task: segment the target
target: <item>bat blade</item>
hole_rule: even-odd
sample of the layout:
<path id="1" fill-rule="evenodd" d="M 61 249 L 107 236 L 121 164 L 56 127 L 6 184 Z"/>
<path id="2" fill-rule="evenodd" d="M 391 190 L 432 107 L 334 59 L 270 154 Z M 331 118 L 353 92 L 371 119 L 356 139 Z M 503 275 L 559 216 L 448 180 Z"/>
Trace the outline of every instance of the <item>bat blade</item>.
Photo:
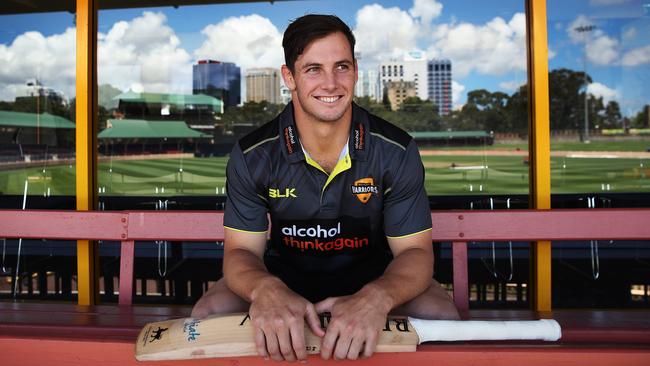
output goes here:
<path id="1" fill-rule="evenodd" d="M 254 339 L 253 328 L 248 314 L 233 314 L 208 317 L 204 319 L 195 319 L 191 318 L 175 319 L 147 324 L 141 331 L 138 337 L 135 349 L 135 356 L 138 361 L 191 359 L 200 358 L 235 357 L 250 356 L 257 355 Z M 380 335 L 376 352 L 415 352 L 418 342 L 418 336 L 405 318 L 389 318 Z M 306 349 L 309 354 L 320 354 L 321 339 L 314 335 L 306 326 L 305 331 L 305 339 Z M 328 316 L 321 316 L 321 324 L 326 327 L 328 320 Z"/>

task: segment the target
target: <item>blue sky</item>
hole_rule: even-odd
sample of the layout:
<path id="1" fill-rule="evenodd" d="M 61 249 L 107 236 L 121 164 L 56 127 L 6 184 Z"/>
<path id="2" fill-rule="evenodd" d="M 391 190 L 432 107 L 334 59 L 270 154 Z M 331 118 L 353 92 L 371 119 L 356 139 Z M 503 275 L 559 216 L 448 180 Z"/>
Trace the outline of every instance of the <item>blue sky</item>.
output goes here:
<path id="1" fill-rule="evenodd" d="M 101 11 L 99 16 L 100 48 L 100 83 L 111 83 L 121 88 L 138 87 L 179 92 L 191 90 L 191 64 L 200 58 L 209 57 L 243 64 L 243 68 L 257 66 L 280 66 L 282 52 L 278 42 L 289 20 L 310 12 L 336 14 L 352 27 L 358 39 L 358 50 L 362 51 L 361 69 L 374 68 L 379 60 L 389 58 L 409 49 L 419 48 L 432 57 L 451 58 L 454 65 L 455 105 L 463 105 L 467 91 L 481 88 L 511 93 L 526 80 L 523 32 L 524 0 L 479 1 L 393 0 L 320 0 L 267 3 L 252 3 Z M 588 0 L 572 1 L 548 0 L 550 68 L 566 67 L 581 71 L 585 66 L 585 53 L 587 72 L 595 79 L 589 91 L 606 99 L 618 100 L 627 115 L 635 114 L 643 104 L 650 104 L 650 21 L 648 0 Z M 0 67 L 0 86 L 0 99 L 11 99 L 29 75 L 36 75 L 45 83 L 70 95 L 74 93 L 74 63 L 68 43 L 73 42 L 74 16 L 68 13 L 0 16 Z M 570 30 L 581 24 L 594 24 L 597 28 L 586 36 Z"/>

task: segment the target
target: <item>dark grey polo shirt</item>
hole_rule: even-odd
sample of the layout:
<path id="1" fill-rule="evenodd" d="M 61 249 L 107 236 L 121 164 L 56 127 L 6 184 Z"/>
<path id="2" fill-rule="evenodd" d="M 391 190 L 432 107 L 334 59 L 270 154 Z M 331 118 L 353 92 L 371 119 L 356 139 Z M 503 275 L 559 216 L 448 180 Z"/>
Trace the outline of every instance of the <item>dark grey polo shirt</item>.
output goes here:
<path id="1" fill-rule="evenodd" d="M 253 232 L 266 232 L 268 227 L 267 213 L 271 220 L 271 238 L 265 254 L 265 262 L 270 272 L 278 276 L 292 289 L 313 302 L 330 296 L 341 296 L 356 292 L 366 283 L 381 275 L 392 258 L 386 237 L 403 237 L 431 229 L 430 211 L 424 185 L 424 169 L 415 143 L 406 132 L 353 104 L 353 111 L 348 150 L 329 175 L 301 149 L 291 102 L 278 117 L 241 139 L 233 148 L 227 168 L 227 201 L 223 226 L 235 230 Z"/>

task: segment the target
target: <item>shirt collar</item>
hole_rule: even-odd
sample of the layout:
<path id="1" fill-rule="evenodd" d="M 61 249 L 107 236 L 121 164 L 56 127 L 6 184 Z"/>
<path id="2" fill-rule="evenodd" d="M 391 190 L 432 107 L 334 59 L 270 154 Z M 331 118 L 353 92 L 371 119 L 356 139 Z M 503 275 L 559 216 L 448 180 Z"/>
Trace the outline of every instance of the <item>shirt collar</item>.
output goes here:
<path id="1" fill-rule="evenodd" d="M 352 122 L 348 142 L 348 150 L 352 159 L 363 161 L 367 159 L 371 135 L 369 127 L 368 113 L 354 103 L 352 103 Z M 280 139 L 282 143 L 283 147 L 282 151 L 286 159 L 291 163 L 297 162 L 306 159 L 299 138 L 298 131 L 295 124 L 292 102 L 289 102 L 279 117 Z"/>

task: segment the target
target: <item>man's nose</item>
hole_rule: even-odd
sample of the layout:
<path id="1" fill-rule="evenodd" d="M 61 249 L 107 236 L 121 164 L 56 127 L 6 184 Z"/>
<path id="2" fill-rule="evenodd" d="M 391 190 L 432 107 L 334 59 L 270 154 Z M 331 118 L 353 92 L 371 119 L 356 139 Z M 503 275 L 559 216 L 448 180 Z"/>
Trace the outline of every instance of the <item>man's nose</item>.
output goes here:
<path id="1" fill-rule="evenodd" d="M 335 73 L 330 71 L 330 72 L 324 72 L 323 88 L 327 90 L 332 90 L 336 88 L 337 86 L 337 81 Z"/>

